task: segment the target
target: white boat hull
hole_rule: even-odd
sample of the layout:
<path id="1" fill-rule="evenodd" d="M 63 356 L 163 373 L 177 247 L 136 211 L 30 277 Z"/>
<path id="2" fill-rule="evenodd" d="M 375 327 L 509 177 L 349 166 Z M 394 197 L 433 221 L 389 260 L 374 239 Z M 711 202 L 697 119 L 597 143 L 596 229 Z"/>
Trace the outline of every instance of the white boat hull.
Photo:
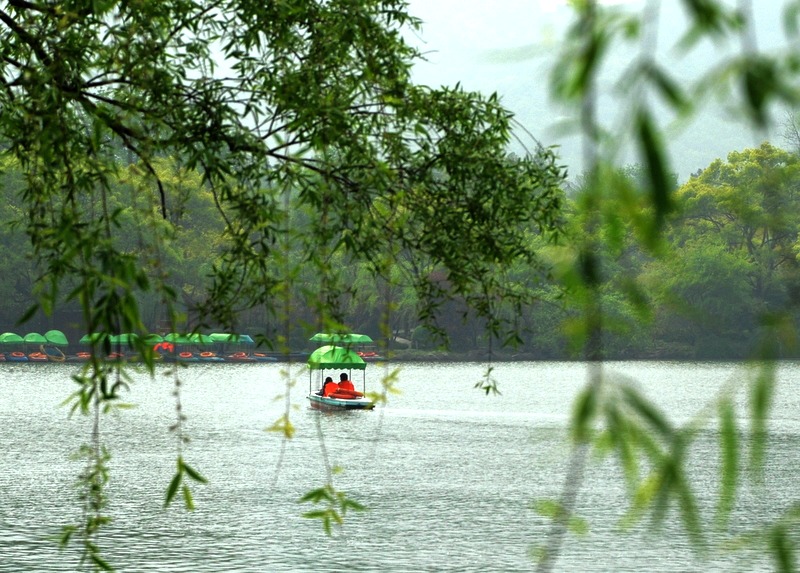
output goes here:
<path id="1" fill-rule="evenodd" d="M 335 398 L 328 396 L 321 396 L 315 393 L 311 393 L 307 396 L 310 401 L 311 408 L 321 410 L 370 410 L 375 407 L 375 403 L 369 399 L 363 396 L 350 399 Z"/>

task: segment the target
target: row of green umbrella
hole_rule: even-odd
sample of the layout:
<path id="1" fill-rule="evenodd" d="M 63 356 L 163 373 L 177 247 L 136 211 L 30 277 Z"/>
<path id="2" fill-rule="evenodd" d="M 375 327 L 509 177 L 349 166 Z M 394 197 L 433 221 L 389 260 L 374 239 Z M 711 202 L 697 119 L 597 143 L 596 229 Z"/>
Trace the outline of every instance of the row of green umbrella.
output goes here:
<path id="1" fill-rule="evenodd" d="M 150 334 L 145 337 L 146 343 L 170 342 L 176 344 L 208 344 L 227 343 L 254 344 L 253 338 L 245 334 L 219 333 L 204 334 L 196 333 L 188 334 L 170 333 L 162 337 L 157 334 Z M 51 330 L 42 335 L 35 332 L 29 333 L 23 336 L 12 332 L 7 332 L 0 334 L 0 344 L 22 344 L 26 343 L 41 344 L 50 344 L 60 346 L 68 346 L 68 341 L 64 333 L 58 330 Z M 371 343 L 372 339 L 368 335 L 360 334 L 317 333 L 309 340 L 313 341 L 340 344 L 348 344 Z M 113 334 L 109 336 L 105 333 L 92 333 L 83 336 L 78 343 L 88 345 L 101 342 L 108 336 L 110 344 L 131 345 L 140 336 L 134 333 Z"/>
<path id="2" fill-rule="evenodd" d="M 222 343 L 255 344 L 253 340 L 249 335 L 242 334 L 222 333 L 203 334 L 197 333 L 188 334 L 170 333 L 164 336 L 156 334 L 149 334 L 144 339 L 147 344 L 156 344 L 162 342 L 170 342 L 174 344 L 183 344 L 206 345 Z M 80 339 L 78 343 L 88 345 L 102 342 L 107 336 L 111 344 L 129 345 L 141 337 L 134 333 L 113 334 L 109 336 L 105 333 L 93 333 L 85 335 Z"/>
<path id="3" fill-rule="evenodd" d="M 189 334 L 170 333 L 163 337 L 157 334 L 151 334 L 144 337 L 145 342 L 153 344 L 165 341 L 177 344 L 210 344 L 225 343 L 254 344 L 254 340 L 249 335 L 241 334 L 223 333 L 201 334 L 197 333 Z M 4 345 L 23 344 L 47 344 L 66 347 L 69 343 L 64 333 L 58 330 L 50 330 L 43 334 L 32 332 L 25 335 L 10 332 L 0 333 L 0 344 Z M 93 333 L 85 335 L 79 340 L 80 344 L 89 345 L 102 342 L 107 336 L 111 344 L 131 345 L 140 336 L 134 333 L 113 334 L 109 336 L 105 333 Z"/>
<path id="4" fill-rule="evenodd" d="M 68 341 L 64 333 L 58 330 L 50 330 L 43 334 L 32 332 L 25 335 L 15 334 L 17 333 L 7 332 L 0 334 L 0 344 L 4 345 L 25 344 L 49 344 L 59 346 L 68 346 Z"/>

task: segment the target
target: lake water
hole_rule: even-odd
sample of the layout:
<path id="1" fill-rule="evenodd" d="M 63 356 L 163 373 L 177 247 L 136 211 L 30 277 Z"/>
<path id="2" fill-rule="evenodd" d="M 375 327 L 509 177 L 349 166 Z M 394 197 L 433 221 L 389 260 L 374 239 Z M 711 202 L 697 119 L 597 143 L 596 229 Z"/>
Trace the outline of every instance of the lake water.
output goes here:
<path id="1" fill-rule="evenodd" d="M 587 381 L 586 365 L 578 363 L 495 363 L 493 373 L 502 394 L 488 396 L 473 387 L 485 373 L 485 364 L 402 364 L 397 384 L 403 394 L 390 396 L 388 405 L 369 412 L 322 413 L 309 409 L 305 397 L 309 384 L 304 367 L 281 364 L 194 364 L 181 371 L 181 396 L 189 441 L 183 457 L 210 480 L 193 488 L 197 510 L 185 512 L 180 500 L 164 510 L 164 493 L 174 472 L 177 443 L 168 429 L 175 419 L 174 385 L 166 367 L 154 378 L 138 373 L 125 399 L 139 407 L 102 420 L 102 432 L 112 452 L 109 514 L 115 519 L 98 540 L 104 554 L 120 572 L 273 572 L 364 571 L 509 572 L 534 570 L 531 550 L 544 543 L 550 524 L 529 508 L 538 499 L 559 497 L 569 457 L 566 430 L 574 397 Z M 90 421 L 80 416 L 68 419 L 66 408 L 58 406 L 76 386 L 69 379 L 76 365 L 3 364 L 0 373 L 0 572 L 77 570 L 77 549 L 59 550 L 52 539 L 63 525 L 81 520 L 75 481 L 82 466 L 68 456 L 89 437 Z M 578 500 L 578 511 L 591 525 L 587 535 L 568 537 L 555 569 L 572 572 L 771 571 L 772 563 L 754 551 L 712 551 L 696 557 L 673 515 L 658 535 L 643 526 L 621 534 L 618 524 L 626 509 L 622 480 L 613 460 L 591 461 Z M 800 498 L 800 367 L 784 363 L 770 426 L 774 433 L 768 453 L 764 485 L 743 489 L 732 517 L 732 528 L 743 533 L 757 529 Z M 605 373 L 636 378 L 642 390 L 677 422 L 688 420 L 713 400 L 723 383 L 745 379 L 744 368 L 733 363 L 607 363 Z M 306 492 L 326 484 L 325 458 L 344 470 L 334 475 L 334 485 L 368 507 L 370 511 L 353 513 L 327 538 L 318 521 L 300 517 L 313 507 L 296 502 Z M 710 516 L 716 503 L 717 435 L 710 429 L 700 432 L 693 454 L 692 474 L 700 507 Z M 285 443 L 278 434 L 265 431 L 285 410 L 288 379 L 297 381 L 288 394 L 296 437 Z M 368 387 L 389 371 L 374 363 L 367 368 Z"/>

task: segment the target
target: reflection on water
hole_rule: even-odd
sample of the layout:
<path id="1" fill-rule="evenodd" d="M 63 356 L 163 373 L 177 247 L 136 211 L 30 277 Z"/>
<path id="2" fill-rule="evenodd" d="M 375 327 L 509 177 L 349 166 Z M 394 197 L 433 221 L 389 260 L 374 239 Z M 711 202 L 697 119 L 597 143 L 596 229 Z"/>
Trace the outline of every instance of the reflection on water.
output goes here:
<path id="1" fill-rule="evenodd" d="M 309 409 L 303 399 L 309 383 L 300 367 L 291 394 L 297 437 L 284 444 L 277 434 L 263 431 L 282 414 L 285 402 L 274 397 L 287 391 L 282 365 L 196 365 L 182 371 L 182 399 L 190 441 L 184 453 L 186 460 L 210 479 L 208 486 L 193 486 L 197 510 L 188 514 L 178 505 L 163 509 L 164 492 L 174 471 L 176 444 L 168 429 L 175 417 L 171 378 L 139 376 L 127 399 L 139 407 L 103 421 L 103 433 L 112 450 L 109 512 L 115 520 L 99 540 L 104 553 L 121 572 L 258 571 L 531 571 L 530 550 L 543 542 L 549 524 L 528 508 L 533 500 L 558 496 L 569 452 L 565 439 L 572 400 L 587 380 L 582 364 L 519 363 L 494 365 L 502 394 L 487 396 L 472 387 L 484 375 L 480 364 L 403 365 L 398 385 L 404 393 L 374 411 L 325 414 Z M 68 456 L 90 435 L 86 418 L 70 418 L 59 404 L 73 389 L 71 365 L 42 365 L 4 365 L 0 389 L 0 446 L 4 454 L 0 477 L 0 572 L 76 570 L 77 556 L 72 548 L 60 553 L 51 538 L 62 525 L 79 521 L 80 511 L 73 485 L 81 467 Z M 558 571 L 769 571 L 770 563 L 750 553 L 710 554 L 706 562 L 694 557 L 675 520 L 667 520 L 664 536 L 654 537 L 643 528 L 621 536 L 617 524 L 625 510 L 623 484 L 613 462 L 593 462 L 579 499 L 579 512 L 591 522 L 590 534 L 569 540 L 558 563 Z M 777 432 L 770 449 L 764 488 L 743 490 L 732 523 L 741 532 L 756 528 L 800 497 L 800 487 L 794 478 L 800 429 L 800 380 L 794 365 L 785 365 L 772 423 Z M 741 369 L 729 364 L 613 363 L 606 372 L 638 380 L 642 390 L 677 422 L 688 420 L 713 398 L 723 382 L 742 378 Z M 326 482 L 323 448 L 331 462 L 345 469 L 334 482 L 371 510 L 348 515 L 344 526 L 328 539 L 317 522 L 300 517 L 310 507 L 296 503 L 303 493 Z M 700 505 L 709 511 L 715 507 L 716 435 L 709 429 L 700 434 L 692 468 Z M 367 368 L 371 382 L 385 373 L 379 365 Z"/>

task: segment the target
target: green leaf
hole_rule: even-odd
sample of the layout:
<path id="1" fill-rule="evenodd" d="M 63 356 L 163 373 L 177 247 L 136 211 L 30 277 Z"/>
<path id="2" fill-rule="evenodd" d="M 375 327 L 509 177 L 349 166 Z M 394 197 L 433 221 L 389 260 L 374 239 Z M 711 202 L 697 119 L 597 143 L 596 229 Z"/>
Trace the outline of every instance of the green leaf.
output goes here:
<path id="1" fill-rule="evenodd" d="M 288 415 L 284 414 L 275 422 L 271 426 L 267 428 L 267 431 L 281 433 L 285 438 L 289 439 L 293 438 L 296 432 L 296 429 L 289 419 Z"/>
<path id="2" fill-rule="evenodd" d="M 570 532 L 576 535 L 586 535 L 589 531 L 589 523 L 586 519 L 582 518 L 572 515 L 568 521 L 567 528 Z"/>
<path id="3" fill-rule="evenodd" d="M 683 92 L 679 83 L 676 82 L 669 76 L 657 65 L 647 66 L 647 75 L 656 87 L 665 100 L 674 108 L 680 111 L 686 109 L 689 105 L 689 101 Z"/>
<path id="4" fill-rule="evenodd" d="M 539 500 L 534 503 L 533 508 L 539 515 L 553 519 L 558 517 L 563 514 L 563 507 L 559 501 L 551 499 L 545 499 L 543 500 Z"/>
<path id="5" fill-rule="evenodd" d="M 77 530 L 77 526 L 72 525 L 62 526 L 61 533 L 58 540 L 59 546 L 62 550 L 68 545 L 73 535 Z"/>
<path id="6" fill-rule="evenodd" d="M 678 468 L 674 479 L 675 489 L 679 501 L 679 505 L 684 526 L 695 546 L 699 547 L 703 547 L 703 530 L 698 509 L 694 495 L 688 482 L 686 475 L 682 470 L 682 468 Z"/>
<path id="7" fill-rule="evenodd" d="M 642 157 L 647 168 L 646 172 L 649 178 L 649 186 L 652 204 L 654 208 L 654 227 L 648 239 L 650 244 L 654 244 L 660 233 L 667 215 L 672 211 L 672 203 L 671 199 L 672 185 L 667 166 L 667 155 L 659 133 L 652 121 L 649 112 L 642 111 L 637 115 L 638 141 Z"/>
<path id="8" fill-rule="evenodd" d="M 350 498 L 345 498 L 342 502 L 341 506 L 343 511 L 341 512 L 346 513 L 347 510 L 360 511 L 367 511 L 367 507 L 356 501 Z"/>
<path id="9" fill-rule="evenodd" d="M 718 518 L 721 524 L 725 525 L 735 502 L 738 479 L 739 444 L 735 416 L 734 402 L 729 398 L 723 398 L 719 403 L 720 437 L 720 446 L 722 462 L 720 480 L 721 488 L 718 512 Z"/>
<path id="10" fill-rule="evenodd" d="M 777 525 L 771 529 L 768 541 L 771 552 L 776 564 L 777 570 L 783 573 L 793 573 L 796 571 L 794 554 L 794 544 L 788 533 L 784 525 Z"/>
<path id="11" fill-rule="evenodd" d="M 89 556 L 93 564 L 98 568 L 103 571 L 114 571 L 110 564 L 106 561 L 97 553 L 91 552 Z"/>
<path id="12" fill-rule="evenodd" d="M 574 442 L 579 443 L 583 443 L 589 440 L 593 430 L 592 425 L 596 414 L 597 406 L 597 393 L 600 388 L 596 385 L 588 385 L 577 398 L 573 407 L 572 428 L 572 437 Z"/>
<path id="13" fill-rule="evenodd" d="M 630 386 L 626 385 L 621 387 L 623 397 L 627 405 L 644 420 L 650 424 L 664 439 L 670 439 L 674 433 L 672 426 L 669 422 L 658 410 L 654 405 L 640 395 L 638 391 Z"/>
<path id="14" fill-rule="evenodd" d="M 760 479 L 766 450 L 767 418 L 773 395 L 775 382 L 774 375 L 774 365 L 771 361 L 759 365 L 755 380 L 750 384 L 751 396 L 750 402 L 751 416 L 751 424 L 750 467 L 756 479 Z"/>
<path id="15" fill-rule="evenodd" d="M 189 487 L 184 483 L 182 487 L 182 492 L 185 506 L 188 511 L 193 511 L 195 508 L 192 495 Z"/>
<path id="16" fill-rule="evenodd" d="M 646 513 L 647 508 L 651 506 L 656 498 L 658 493 L 661 489 L 661 477 L 657 472 L 652 472 L 649 476 L 642 481 L 636 489 L 632 498 L 631 506 L 622 518 L 621 523 L 624 528 L 629 528 L 639 522 Z"/>
<path id="17" fill-rule="evenodd" d="M 166 492 L 165 502 L 164 506 L 168 507 L 171 502 L 176 494 L 180 485 L 182 481 L 182 472 L 178 470 L 172 479 Z"/>
<path id="18" fill-rule="evenodd" d="M 207 484 L 207 479 L 200 474 L 193 468 L 181 460 L 181 467 L 184 472 L 193 480 L 199 483 Z"/>
<path id="19" fill-rule="evenodd" d="M 320 488 L 308 492 L 301 497 L 299 501 L 300 503 L 309 502 L 318 503 L 322 501 L 333 502 L 334 500 L 333 496 L 329 487 L 324 487 Z"/>

